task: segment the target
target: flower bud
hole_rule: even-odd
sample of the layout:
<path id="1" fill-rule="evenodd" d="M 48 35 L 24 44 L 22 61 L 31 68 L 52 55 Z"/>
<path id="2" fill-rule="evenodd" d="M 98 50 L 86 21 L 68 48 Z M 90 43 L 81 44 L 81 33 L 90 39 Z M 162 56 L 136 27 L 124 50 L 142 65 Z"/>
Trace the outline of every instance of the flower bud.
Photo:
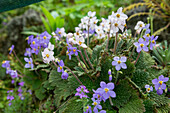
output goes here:
<path id="1" fill-rule="evenodd" d="M 109 69 L 108 74 L 111 75 L 111 69 Z"/>
<path id="2" fill-rule="evenodd" d="M 109 75 L 109 80 L 111 83 L 112 79 L 112 75 Z"/>

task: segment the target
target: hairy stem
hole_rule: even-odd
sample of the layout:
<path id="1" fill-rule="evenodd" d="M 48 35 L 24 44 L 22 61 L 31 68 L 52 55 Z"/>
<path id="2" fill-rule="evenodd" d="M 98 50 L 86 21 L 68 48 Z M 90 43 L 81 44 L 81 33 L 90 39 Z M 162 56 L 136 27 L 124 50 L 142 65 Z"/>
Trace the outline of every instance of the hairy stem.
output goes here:
<path id="1" fill-rule="evenodd" d="M 141 53 L 141 50 L 138 55 L 134 64 L 136 64 L 138 60 Z"/>
<path id="2" fill-rule="evenodd" d="M 114 54 L 116 54 L 117 41 L 118 33 L 116 33 L 115 41 L 114 46 Z"/>
<path id="3" fill-rule="evenodd" d="M 109 40 L 110 37 L 110 33 L 108 33 L 107 43 L 106 48 L 106 50 L 108 50 Z"/>
<path id="4" fill-rule="evenodd" d="M 71 70 L 69 67 L 65 66 L 62 66 L 68 69 L 73 75 L 82 86 L 83 84 L 82 83 L 78 78 Z M 57 68 L 58 68 L 57 64 L 53 61 L 52 61 Z"/>
<path id="5" fill-rule="evenodd" d="M 109 97 L 109 101 L 111 105 L 112 107 L 113 105 L 113 101 L 112 103 L 111 97 Z"/>
<path id="6" fill-rule="evenodd" d="M 91 67 L 94 71 L 94 67 L 92 65 L 86 52 L 86 49 L 84 47 L 84 51 L 89 64 L 90 64 Z"/>
<path id="7" fill-rule="evenodd" d="M 81 54 L 82 59 L 85 64 L 88 69 L 89 67 L 86 62 L 83 56 L 79 45 L 80 56 Z"/>
<path id="8" fill-rule="evenodd" d="M 88 26 L 88 33 L 87 42 L 87 46 L 89 46 L 89 24 Z"/>
<path id="9" fill-rule="evenodd" d="M 118 79 L 119 74 L 118 70 L 116 76 L 115 80 L 115 84 L 116 84 Z"/>
<path id="10" fill-rule="evenodd" d="M 24 65 L 23 64 L 17 56 L 14 50 L 12 51 L 19 62 L 24 68 Z"/>
<path id="11" fill-rule="evenodd" d="M 87 72 L 85 68 L 84 68 L 82 64 L 78 55 L 77 54 L 77 58 L 80 63 L 80 64 L 82 68 L 85 72 L 86 74 Z"/>

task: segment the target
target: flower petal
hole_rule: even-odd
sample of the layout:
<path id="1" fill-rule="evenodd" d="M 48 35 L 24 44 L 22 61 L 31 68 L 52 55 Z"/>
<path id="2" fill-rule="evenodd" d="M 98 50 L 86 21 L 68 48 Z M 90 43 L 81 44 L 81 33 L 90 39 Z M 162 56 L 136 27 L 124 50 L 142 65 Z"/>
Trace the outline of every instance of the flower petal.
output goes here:
<path id="1" fill-rule="evenodd" d="M 116 65 L 116 69 L 118 72 L 121 68 L 121 67 L 118 63 L 118 65 Z"/>
<path id="2" fill-rule="evenodd" d="M 109 94 L 105 92 L 105 94 L 104 92 L 102 96 L 107 100 L 109 98 Z"/>
<path id="3" fill-rule="evenodd" d="M 163 82 L 167 82 L 169 79 L 170 78 L 166 77 L 163 79 Z"/>
<path id="4" fill-rule="evenodd" d="M 117 65 L 117 61 L 112 61 L 112 65 L 114 66 Z"/>
<path id="5" fill-rule="evenodd" d="M 122 62 L 126 62 L 127 58 L 124 56 L 122 56 L 120 60 Z"/>
<path id="6" fill-rule="evenodd" d="M 114 89 L 114 83 L 108 83 L 107 86 L 110 90 Z"/>
<path id="7" fill-rule="evenodd" d="M 102 81 L 100 83 L 101 88 L 103 88 L 107 87 L 106 83 Z"/>
<path id="8" fill-rule="evenodd" d="M 145 85 L 145 88 L 149 88 L 149 85 Z"/>
<path id="9" fill-rule="evenodd" d="M 125 63 L 121 63 L 120 65 L 123 69 L 127 69 L 127 67 Z"/>
<path id="10" fill-rule="evenodd" d="M 116 61 L 119 61 L 119 57 L 114 57 L 115 62 Z"/>
<path id="11" fill-rule="evenodd" d="M 137 48 L 137 52 L 139 53 L 142 49 L 139 45 Z"/>
<path id="12" fill-rule="evenodd" d="M 108 92 L 111 97 L 115 98 L 116 97 L 116 93 L 114 91 L 110 91 Z"/>
<path id="13" fill-rule="evenodd" d="M 163 90 L 162 89 L 158 89 L 157 92 L 158 95 L 162 95 L 163 94 Z"/>
<path id="14" fill-rule="evenodd" d="M 161 75 L 158 77 L 159 81 L 163 81 L 164 77 L 165 76 Z"/>
<path id="15" fill-rule="evenodd" d="M 154 84 L 158 84 L 158 79 L 153 79 L 152 82 Z"/>
<path id="16" fill-rule="evenodd" d="M 166 88 L 166 84 L 163 83 L 160 87 L 162 87 L 160 88 L 165 90 Z"/>

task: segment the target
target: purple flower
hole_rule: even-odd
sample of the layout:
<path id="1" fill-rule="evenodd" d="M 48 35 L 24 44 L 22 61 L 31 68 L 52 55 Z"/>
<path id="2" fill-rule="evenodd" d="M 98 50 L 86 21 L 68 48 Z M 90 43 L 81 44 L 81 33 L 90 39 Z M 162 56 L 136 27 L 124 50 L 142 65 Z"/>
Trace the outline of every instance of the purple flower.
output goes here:
<path id="1" fill-rule="evenodd" d="M 111 75 L 111 69 L 109 69 L 108 74 Z"/>
<path id="2" fill-rule="evenodd" d="M 18 74 L 16 70 L 11 70 L 10 74 L 12 78 L 17 78 L 18 76 Z"/>
<path id="3" fill-rule="evenodd" d="M 85 98 L 89 97 L 85 94 L 90 92 L 88 90 L 87 88 L 86 90 L 86 87 L 82 85 L 80 86 L 76 89 L 77 93 L 76 92 L 75 96 L 80 96 L 80 98 L 85 97 Z"/>
<path id="4" fill-rule="evenodd" d="M 18 93 L 19 91 L 21 94 L 22 90 L 20 86 L 18 89 Z"/>
<path id="5" fill-rule="evenodd" d="M 29 45 L 31 43 L 34 37 L 35 36 L 31 35 L 26 38 L 26 39 Z"/>
<path id="6" fill-rule="evenodd" d="M 7 61 L 2 61 L 2 67 L 5 68 L 10 67 L 10 61 L 5 60 Z"/>
<path id="7" fill-rule="evenodd" d="M 64 67 L 64 63 L 63 60 L 61 60 L 58 62 L 59 66 L 57 70 L 59 72 L 64 72 L 63 65 Z"/>
<path id="8" fill-rule="evenodd" d="M 101 93 L 94 91 L 96 90 L 93 90 L 94 94 L 93 93 L 93 98 L 98 100 L 101 101 L 103 100 L 105 103 L 105 98 L 103 98 L 102 94 L 99 94 Z"/>
<path id="9" fill-rule="evenodd" d="M 163 77 L 165 76 L 161 75 L 157 78 L 159 79 L 153 79 L 152 82 L 155 86 L 156 91 L 157 89 L 157 94 L 161 95 L 163 92 L 163 90 L 167 89 L 166 88 L 166 84 L 163 82 L 166 82 L 170 79 L 167 77 Z"/>
<path id="10" fill-rule="evenodd" d="M 149 29 L 150 25 L 151 24 L 146 24 L 148 25 L 144 25 L 146 26 L 142 28 L 144 29 Z"/>
<path id="11" fill-rule="evenodd" d="M 148 51 L 148 47 L 146 46 L 150 43 L 146 41 L 145 42 L 143 38 L 140 38 L 137 43 L 136 41 L 134 44 L 137 48 L 137 51 L 138 53 L 143 50 L 147 52 Z"/>
<path id="12" fill-rule="evenodd" d="M 153 87 L 148 85 L 145 85 L 146 90 L 149 94 L 150 91 L 153 91 Z"/>
<path id="13" fill-rule="evenodd" d="M 17 83 L 19 84 L 17 85 L 24 86 L 24 82 L 19 82 L 21 83 Z"/>
<path id="14" fill-rule="evenodd" d="M 15 98 L 13 96 L 8 95 L 7 97 L 8 98 L 6 99 L 11 101 Z"/>
<path id="15" fill-rule="evenodd" d="M 13 104 L 11 102 L 7 105 L 11 106 Z"/>
<path id="16" fill-rule="evenodd" d="M 11 80 L 11 84 L 14 84 L 15 82 L 15 80 Z"/>
<path id="17" fill-rule="evenodd" d="M 31 40 L 31 44 L 30 47 L 33 48 L 38 47 L 39 46 L 39 42 L 37 38 L 35 38 Z"/>
<path id="18" fill-rule="evenodd" d="M 106 101 L 110 96 L 114 98 L 115 96 L 116 98 L 116 93 L 113 91 L 112 91 L 114 88 L 114 83 L 110 83 L 106 84 L 105 82 L 101 81 L 100 84 L 101 88 L 98 88 L 96 91 L 96 92 L 101 94 L 104 98 Z"/>
<path id="19" fill-rule="evenodd" d="M 47 47 L 50 40 L 52 36 L 50 34 L 49 35 L 47 31 L 44 32 L 40 34 L 40 38 L 41 46 L 45 48 Z"/>
<path id="20" fill-rule="evenodd" d="M 11 90 L 7 91 L 7 93 L 12 93 L 13 91 L 14 90 Z"/>
<path id="21" fill-rule="evenodd" d="M 31 57 L 32 51 L 31 53 L 31 48 L 26 48 L 26 53 L 25 51 L 24 56 L 28 56 Z"/>
<path id="22" fill-rule="evenodd" d="M 14 45 L 12 45 L 9 49 L 10 52 L 8 53 L 11 54 L 14 48 Z"/>
<path id="23" fill-rule="evenodd" d="M 104 110 L 102 110 L 98 113 L 106 113 L 106 111 Z"/>
<path id="24" fill-rule="evenodd" d="M 150 36 L 149 32 L 150 34 L 150 29 L 148 29 L 145 31 L 145 35 L 143 36 L 146 40 L 148 43 Z"/>
<path id="25" fill-rule="evenodd" d="M 68 52 L 69 58 L 70 59 L 71 59 L 71 55 L 75 54 L 77 57 L 79 50 L 77 50 L 77 47 L 72 47 L 68 48 L 69 52 L 68 50 L 69 54 Z"/>
<path id="26" fill-rule="evenodd" d="M 6 70 L 6 74 L 11 74 L 12 71 L 10 67 L 7 67 Z"/>
<path id="27" fill-rule="evenodd" d="M 121 68 L 126 69 L 127 69 L 127 67 L 125 63 L 127 59 L 127 58 L 123 56 L 124 57 L 118 58 L 120 57 L 115 57 L 113 58 L 114 60 L 112 63 L 113 66 L 117 66 L 115 67 L 118 72 Z"/>
<path id="28" fill-rule="evenodd" d="M 87 105 L 85 108 L 85 112 L 83 113 L 92 113 L 91 106 Z"/>
<path id="29" fill-rule="evenodd" d="M 93 108 L 94 113 L 98 113 L 98 109 L 100 109 L 101 111 L 102 107 L 100 104 L 100 101 L 98 100 L 94 100 L 96 99 L 92 98 L 93 103 L 91 104 L 94 105 L 94 110 Z"/>
<path id="30" fill-rule="evenodd" d="M 33 63 L 32 58 L 24 58 L 24 59 L 27 63 L 26 65 L 25 63 L 25 68 L 30 68 L 30 66 L 32 70 L 34 66 Z"/>
<path id="31" fill-rule="evenodd" d="M 38 55 L 40 48 L 40 47 L 41 46 L 37 45 L 33 47 L 31 51 L 31 52 L 36 54 L 37 55 Z M 38 47 L 39 47 L 39 48 L 38 49 Z"/>
<path id="32" fill-rule="evenodd" d="M 156 45 L 156 41 L 158 38 L 158 36 L 155 37 L 155 39 L 153 34 L 150 38 L 151 39 L 150 48 L 152 50 L 154 49 L 152 48 Z"/>
<path id="33" fill-rule="evenodd" d="M 68 73 L 66 72 L 62 72 L 61 78 L 63 79 L 67 79 L 68 77 Z"/>
<path id="34" fill-rule="evenodd" d="M 30 93 L 30 95 L 32 95 L 32 91 L 30 90 L 26 91 Z"/>

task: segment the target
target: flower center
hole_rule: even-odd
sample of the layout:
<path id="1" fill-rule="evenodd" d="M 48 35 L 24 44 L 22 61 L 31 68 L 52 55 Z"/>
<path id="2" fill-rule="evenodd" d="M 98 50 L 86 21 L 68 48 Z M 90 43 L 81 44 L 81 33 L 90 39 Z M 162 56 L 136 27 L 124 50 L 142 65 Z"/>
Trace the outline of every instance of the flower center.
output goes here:
<path id="1" fill-rule="evenodd" d="M 6 61 L 2 61 L 2 64 L 6 63 Z"/>
<path id="2" fill-rule="evenodd" d="M 46 54 L 46 57 L 49 58 L 49 54 Z"/>
<path id="3" fill-rule="evenodd" d="M 142 27 L 142 24 L 138 25 L 141 27 Z"/>
<path id="4" fill-rule="evenodd" d="M 110 89 L 106 88 L 103 90 L 107 93 L 109 90 Z"/>
<path id="5" fill-rule="evenodd" d="M 61 34 L 60 30 L 58 33 Z"/>
<path id="6" fill-rule="evenodd" d="M 152 39 L 152 43 L 155 43 L 154 39 L 153 41 Z"/>
<path id="7" fill-rule="evenodd" d="M 120 14 L 117 14 L 116 17 L 119 18 L 120 16 Z"/>
<path id="8" fill-rule="evenodd" d="M 159 84 L 162 85 L 163 83 L 163 81 L 159 81 Z"/>
<path id="9" fill-rule="evenodd" d="M 79 32 L 76 32 L 77 35 L 79 35 Z"/>
<path id="10" fill-rule="evenodd" d="M 116 28 L 118 25 L 116 22 L 115 24 Z"/>
<path id="11" fill-rule="evenodd" d="M 98 95 L 98 99 L 99 98 L 102 96 Z"/>
<path id="12" fill-rule="evenodd" d="M 145 46 L 143 45 L 145 44 L 140 44 L 141 47 Z"/>
<path id="13" fill-rule="evenodd" d="M 42 38 L 46 39 L 48 37 L 45 36 Z"/>
<path id="14" fill-rule="evenodd" d="M 86 109 L 89 109 L 89 106 L 87 106 Z"/>
<path id="15" fill-rule="evenodd" d="M 68 50 L 66 53 L 67 54 L 69 54 Z"/>
<path id="16" fill-rule="evenodd" d="M 32 43 L 34 46 L 35 42 L 35 41 L 33 41 Z"/>
<path id="17" fill-rule="evenodd" d="M 147 37 L 151 36 L 149 35 L 151 34 L 147 34 Z"/>
<path id="18" fill-rule="evenodd" d="M 147 91 L 150 91 L 150 88 L 147 88 Z"/>
<path id="19" fill-rule="evenodd" d="M 73 52 L 76 52 L 76 49 L 73 49 Z"/>
<path id="20" fill-rule="evenodd" d="M 102 35 L 103 34 L 99 34 L 101 38 Z"/>
<path id="21" fill-rule="evenodd" d="M 24 40 L 28 40 L 30 38 L 28 37 Z"/>
<path id="22" fill-rule="evenodd" d="M 35 51 L 36 51 L 35 47 L 34 50 Z"/>
<path id="23" fill-rule="evenodd" d="M 31 64 L 30 60 L 28 63 Z"/>
<path id="24" fill-rule="evenodd" d="M 82 43 L 80 40 L 79 42 L 80 46 Z"/>
<path id="25" fill-rule="evenodd" d="M 96 24 L 96 21 L 94 21 L 94 24 Z"/>
<path id="26" fill-rule="evenodd" d="M 60 67 L 60 71 L 62 69 L 61 65 Z"/>
<path id="27" fill-rule="evenodd" d="M 122 62 L 120 60 L 116 62 L 119 64 Z"/>
<path id="28" fill-rule="evenodd" d="M 128 25 L 124 24 L 124 28 L 125 27 Z"/>
<path id="29" fill-rule="evenodd" d="M 9 48 L 9 52 L 11 49 L 12 48 Z"/>
<path id="30" fill-rule="evenodd" d="M 97 104 L 97 102 L 92 103 L 96 106 Z"/>

